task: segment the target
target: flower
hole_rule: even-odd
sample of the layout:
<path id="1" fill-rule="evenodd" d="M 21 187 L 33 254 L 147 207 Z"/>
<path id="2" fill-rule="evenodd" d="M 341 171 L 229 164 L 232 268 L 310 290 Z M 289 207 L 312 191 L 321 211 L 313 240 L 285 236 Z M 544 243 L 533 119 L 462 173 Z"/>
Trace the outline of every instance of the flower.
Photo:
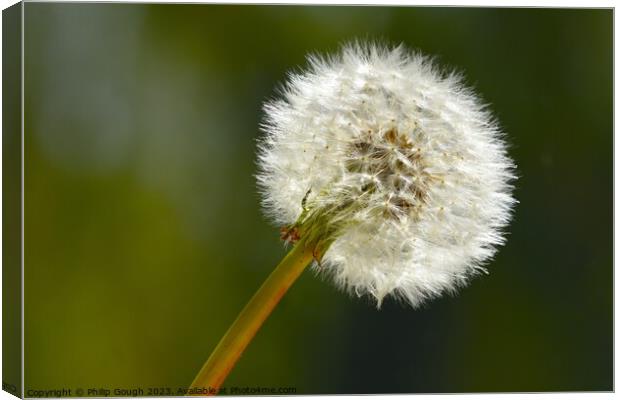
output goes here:
<path id="1" fill-rule="evenodd" d="M 265 209 L 283 227 L 283 238 L 289 241 L 304 238 L 319 250 L 314 269 L 331 277 L 337 285 L 354 294 L 374 296 L 379 308 L 384 297 L 390 295 L 416 306 L 446 292 L 454 292 L 473 276 L 486 271 L 484 266 L 504 241 L 503 230 L 510 220 L 512 208 L 516 201 L 513 197 L 514 164 L 508 156 L 502 133 L 492 116 L 472 90 L 464 86 L 459 74 L 442 72 L 428 57 L 406 50 L 402 45 L 391 48 L 375 44 L 357 44 L 344 45 L 338 54 L 326 57 L 309 56 L 309 70 L 290 75 L 281 97 L 265 104 L 266 119 L 261 126 L 265 134 L 259 144 L 259 172 L 257 177 Z"/>

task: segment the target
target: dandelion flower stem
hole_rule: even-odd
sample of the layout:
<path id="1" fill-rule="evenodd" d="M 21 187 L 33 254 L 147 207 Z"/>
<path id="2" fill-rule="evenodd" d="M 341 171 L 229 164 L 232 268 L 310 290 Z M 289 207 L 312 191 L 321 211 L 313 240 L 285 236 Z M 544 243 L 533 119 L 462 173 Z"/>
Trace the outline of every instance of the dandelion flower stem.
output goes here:
<path id="1" fill-rule="evenodd" d="M 275 269 L 247 304 L 221 340 L 192 383 L 190 388 L 204 388 L 209 390 L 210 394 L 216 394 L 222 384 L 249 343 L 283 296 L 312 260 L 314 256 L 314 246 L 308 245 L 305 240 L 300 240 Z M 207 393 L 194 393 L 201 396 Z"/>

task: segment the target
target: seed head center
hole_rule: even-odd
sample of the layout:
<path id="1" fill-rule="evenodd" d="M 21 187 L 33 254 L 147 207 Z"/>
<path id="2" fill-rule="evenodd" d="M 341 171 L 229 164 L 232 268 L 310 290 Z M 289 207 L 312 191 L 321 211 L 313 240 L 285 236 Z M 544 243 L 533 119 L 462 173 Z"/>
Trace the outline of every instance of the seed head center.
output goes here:
<path id="1" fill-rule="evenodd" d="M 360 194 L 365 192 L 380 194 L 383 198 L 385 206 L 384 214 L 397 218 L 402 215 L 417 215 L 421 207 L 427 202 L 429 185 L 432 177 L 425 169 L 425 160 L 420 148 L 416 147 L 408 135 L 400 132 L 394 127 L 381 132 L 365 131 L 360 138 L 352 143 L 346 166 L 348 172 L 360 175 Z"/>

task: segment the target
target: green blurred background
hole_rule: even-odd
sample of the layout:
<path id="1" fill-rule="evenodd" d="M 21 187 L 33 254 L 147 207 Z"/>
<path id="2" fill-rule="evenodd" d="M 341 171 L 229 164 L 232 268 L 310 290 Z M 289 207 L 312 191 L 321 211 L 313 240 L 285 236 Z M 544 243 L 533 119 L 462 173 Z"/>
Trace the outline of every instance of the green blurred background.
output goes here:
<path id="1" fill-rule="evenodd" d="M 389 300 L 379 312 L 368 299 L 350 298 L 309 271 L 302 276 L 264 326 L 229 377 L 226 386 L 297 387 L 297 394 L 423 392 L 612 390 L 612 255 L 612 44 L 613 14 L 612 10 L 186 5 L 25 3 L 25 163 L 25 313 L 25 389 L 74 388 L 187 387 L 233 319 L 285 252 L 276 228 L 261 213 L 255 182 L 255 153 L 262 102 L 273 96 L 289 70 L 303 67 L 305 53 L 335 51 L 341 42 L 361 37 L 399 43 L 436 55 L 440 64 L 458 67 L 492 107 L 511 141 L 510 154 L 518 163 L 517 208 L 507 244 L 489 265 L 490 275 L 475 280 L 456 297 L 446 296 L 414 311 Z"/>

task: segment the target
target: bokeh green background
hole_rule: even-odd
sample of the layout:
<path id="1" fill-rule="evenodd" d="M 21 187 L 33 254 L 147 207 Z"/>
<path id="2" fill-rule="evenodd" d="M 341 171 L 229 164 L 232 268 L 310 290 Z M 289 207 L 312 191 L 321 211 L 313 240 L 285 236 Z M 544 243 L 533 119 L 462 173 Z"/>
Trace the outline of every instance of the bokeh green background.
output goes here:
<path id="1" fill-rule="evenodd" d="M 437 56 L 438 63 L 460 68 L 496 113 L 511 142 L 510 154 L 518 163 L 517 207 L 508 242 L 489 266 L 490 275 L 475 280 L 456 297 L 446 296 L 416 311 L 389 301 L 378 312 L 368 299 L 349 298 L 309 271 L 302 276 L 264 326 L 229 377 L 226 386 L 297 387 L 297 394 L 352 393 L 612 390 L 612 196 L 612 44 L 613 14 L 612 10 L 182 5 L 25 3 L 25 314 L 25 389 L 186 387 L 244 304 L 285 252 L 277 231 L 261 213 L 255 182 L 255 153 L 262 102 L 273 96 L 289 70 L 303 67 L 305 53 L 335 51 L 341 42 L 362 37 L 400 43 Z"/>

